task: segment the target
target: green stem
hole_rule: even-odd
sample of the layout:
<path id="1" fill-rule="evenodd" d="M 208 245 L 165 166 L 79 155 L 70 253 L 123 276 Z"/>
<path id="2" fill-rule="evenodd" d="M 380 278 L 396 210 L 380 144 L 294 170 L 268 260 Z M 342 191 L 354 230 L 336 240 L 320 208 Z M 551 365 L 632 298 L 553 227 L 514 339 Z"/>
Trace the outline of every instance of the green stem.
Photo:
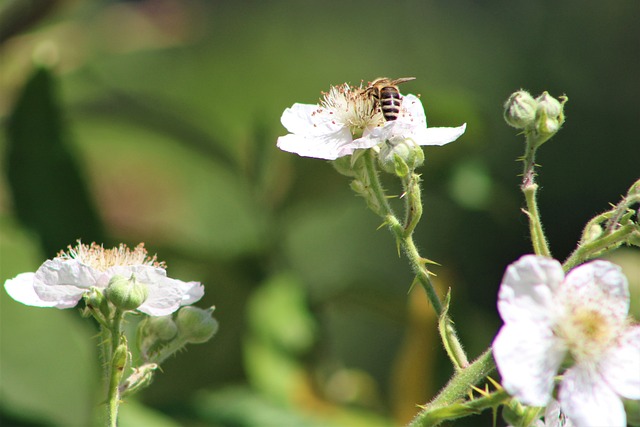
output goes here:
<path id="1" fill-rule="evenodd" d="M 523 180 L 520 188 L 524 195 L 527 208 L 526 211 L 529 221 L 530 232 L 534 253 L 542 256 L 551 257 L 551 255 L 545 235 L 542 226 L 541 219 L 537 203 L 537 194 L 538 186 L 535 182 L 535 156 L 536 148 L 538 145 L 531 135 L 527 135 L 527 141 L 525 155 L 523 159 L 524 163 Z"/>
<path id="2" fill-rule="evenodd" d="M 563 264 L 563 269 L 567 271 L 578 265 L 583 263 L 588 260 L 601 255 L 605 252 L 612 250 L 623 244 L 630 235 L 634 232 L 636 225 L 632 224 L 627 224 L 609 234 L 590 242 L 583 244 L 576 249 Z"/>
<path id="3" fill-rule="evenodd" d="M 378 212 L 384 219 L 390 230 L 394 235 L 407 256 L 418 281 L 425 291 L 429 300 L 438 316 L 442 313 L 442 304 L 429 277 L 429 272 L 426 267 L 426 260 L 421 257 L 412 237 L 412 232 L 418 222 L 415 220 L 420 218 L 421 210 L 415 211 L 411 214 L 407 213 L 407 219 L 411 221 L 410 225 L 402 225 L 394 213 L 388 202 L 387 197 L 381 185 L 374 161 L 374 151 L 369 149 L 369 153 L 365 153 L 364 158 L 366 172 L 372 195 L 375 199 L 376 205 L 380 207 L 381 212 Z M 416 199 L 420 202 L 419 196 L 415 196 L 416 190 L 419 192 L 419 186 L 406 186 L 411 192 L 404 195 L 411 201 L 406 203 L 415 203 Z"/>
<path id="4" fill-rule="evenodd" d="M 415 274 L 418 281 L 423 288 L 438 317 L 442 315 L 443 307 L 441 302 L 436 292 L 433 284 L 430 279 L 430 274 L 425 265 L 425 259 L 421 257 L 411 235 L 406 237 L 402 237 L 401 244 Z"/>
<path id="5" fill-rule="evenodd" d="M 485 397 L 464 402 L 470 391 L 471 386 L 477 384 L 495 369 L 495 364 L 490 348 L 467 367 L 455 373 L 451 380 L 431 402 L 424 406 L 423 410 L 410 422 L 409 427 L 418 427 L 435 426 L 446 420 L 458 418 L 478 413 L 485 409 L 493 407 L 507 400 L 509 396 L 502 390 Z"/>
<path id="6" fill-rule="evenodd" d="M 116 308 L 111 324 L 109 342 L 109 352 L 106 365 L 108 382 L 107 399 L 107 422 L 109 427 L 117 427 L 118 410 L 120 402 L 120 396 L 119 385 L 124 373 L 128 353 L 126 340 L 122 334 L 122 321 L 125 313 Z"/>

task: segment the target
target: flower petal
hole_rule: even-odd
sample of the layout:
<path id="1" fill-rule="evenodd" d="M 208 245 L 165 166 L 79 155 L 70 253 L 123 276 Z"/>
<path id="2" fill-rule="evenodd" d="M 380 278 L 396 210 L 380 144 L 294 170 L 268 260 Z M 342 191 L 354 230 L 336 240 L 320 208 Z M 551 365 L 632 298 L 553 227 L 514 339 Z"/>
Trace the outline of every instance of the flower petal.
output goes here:
<path id="1" fill-rule="evenodd" d="M 46 301 L 40 298 L 34 289 L 35 273 L 30 272 L 20 274 L 14 278 L 6 281 L 4 286 L 8 294 L 16 301 L 26 305 L 38 307 L 48 307 L 67 308 L 65 307 L 58 307 L 58 302 L 54 301 Z"/>
<path id="2" fill-rule="evenodd" d="M 180 307 L 183 296 L 180 287 L 180 281 L 165 277 L 159 277 L 155 283 L 149 285 L 149 291 L 148 296 L 144 303 L 138 307 L 138 310 L 151 316 L 163 316 L 168 315 L 174 312 Z"/>
<path id="3" fill-rule="evenodd" d="M 610 349 L 601 364 L 602 375 L 613 390 L 618 394 L 628 399 L 632 399 L 636 400 L 640 399 L 640 326 L 634 326 L 628 328 L 622 335 L 619 340 L 618 346 Z"/>
<path id="4" fill-rule="evenodd" d="M 552 259 L 534 255 L 525 255 L 507 268 L 500 287 L 498 298 L 498 310 L 505 323 L 526 320 L 539 323 L 550 324 L 554 297 L 553 292 L 562 282 L 564 274 L 559 262 Z"/>
<path id="5" fill-rule="evenodd" d="M 181 306 L 189 305 L 200 300 L 204 294 L 204 286 L 199 282 L 194 281 L 190 282 L 180 282 L 181 291 L 183 292 L 182 300 L 180 303 Z"/>
<path id="6" fill-rule="evenodd" d="M 55 303 L 54 307 L 63 308 L 69 308 L 75 306 L 89 288 L 97 285 L 98 272 L 89 266 L 74 259 L 70 259 L 53 258 L 55 259 L 45 261 L 35 273 L 34 288 L 37 295 L 44 301 L 49 301 Z"/>
<path id="7" fill-rule="evenodd" d="M 626 415 L 621 399 L 609 386 L 606 382 L 595 370 L 592 365 L 577 365 L 565 372 L 559 391 L 559 399 L 563 411 L 577 426 L 596 427 L 606 426 L 611 427 L 626 427 Z"/>
<path id="8" fill-rule="evenodd" d="M 466 131 L 466 123 L 458 127 L 434 127 L 423 129 L 416 129 L 413 135 L 413 139 L 417 144 L 422 146 L 429 145 L 441 146 L 454 141 L 460 137 Z"/>
<path id="9" fill-rule="evenodd" d="M 318 136 L 306 136 L 294 134 L 289 134 L 278 138 L 277 145 L 281 150 L 294 153 L 304 157 L 308 157 L 331 160 L 353 153 L 360 143 L 353 144 L 352 138 L 348 128 L 344 128 L 334 133 Z"/>
<path id="10" fill-rule="evenodd" d="M 296 103 L 292 107 L 285 109 L 281 117 L 281 122 L 289 132 L 299 135 L 312 136 L 316 136 L 334 133 L 341 130 L 344 126 L 343 124 L 336 122 L 334 115 L 331 111 L 318 105 Z"/>
<path id="11" fill-rule="evenodd" d="M 560 341 L 556 339 L 551 330 L 533 322 L 520 322 L 516 324 L 507 324 L 503 326 L 493 342 L 494 357 L 498 369 L 502 377 L 502 385 L 508 393 L 514 396 L 526 404 L 534 406 L 545 406 L 550 399 L 554 384 L 553 379 L 564 357 L 566 350 Z"/>
<path id="12" fill-rule="evenodd" d="M 620 267 L 607 261 L 599 260 L 587 263 L 575 268 L 569 272 L 558 294 L 558 298 L 584 306 L 597 307 L 599 312 L 606 313 L 608 318 L 615 319 L 618 325 L 623 325 L 628 313 L 630 297 L 627 280 Z"/>

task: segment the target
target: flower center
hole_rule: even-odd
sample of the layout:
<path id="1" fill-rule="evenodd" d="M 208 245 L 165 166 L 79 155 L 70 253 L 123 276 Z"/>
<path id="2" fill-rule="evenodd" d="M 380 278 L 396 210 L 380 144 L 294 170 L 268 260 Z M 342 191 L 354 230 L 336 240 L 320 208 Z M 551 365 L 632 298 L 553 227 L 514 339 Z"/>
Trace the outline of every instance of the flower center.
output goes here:
<path id="1" fill-rule="evenodd" d="M 616 337 L 618 329 L 610 317 L 596 307 L 586 307 L 573 307 L 568 314 L 558 326 L 558 333 L 565 341 L 573 358 L 578 362 L 583 361 L 598 360 L 604 351 Z"/>
<path id="2" fill-rule="evenodd" d="M 321 106 L 329 110 L 334 114 L 338 122 L 348 127 L 353 135 L 359 137 L 365 128 L 379 126 L 384 124 L 384 119 L 382 114 L 376 106 L 372 97 L 368 95 L 362 87 L 355 87 L 345 84 L 338 86 L 332 86 L 328 93 L 323 93 L 323 98 L 320 102 Z"/>
<path id="3" fill-rule="evenodd" d="M 142 242 L 132 250 L 123 244 L 111 249 L 106 249 L 102 246 L 95 243 L 88 245 L 79 242 L 75 247 L 68 246 L 68 252 L 62 251 L 56 257 L 66 259 L 76 259 L 83 263 L 88 265 L 99 271 L 106 271 L 109 267 L 120 266 L 147 265 L 162 268 L 166 268 L 165 262 L 158 262 L 156 256 L 149 256 Z"/>

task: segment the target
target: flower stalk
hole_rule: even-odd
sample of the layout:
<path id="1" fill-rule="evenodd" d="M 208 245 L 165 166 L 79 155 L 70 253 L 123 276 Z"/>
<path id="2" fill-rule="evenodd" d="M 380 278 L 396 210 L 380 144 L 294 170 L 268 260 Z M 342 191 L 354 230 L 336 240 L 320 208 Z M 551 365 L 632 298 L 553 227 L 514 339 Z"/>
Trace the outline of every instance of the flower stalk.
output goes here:
<path id="1" fill-rule="evenodd" d="M 493 408 L 509 399 L 508 394 L 503 390 L 499 390 L 484 397 L 460 402 L 471 393 L 471 387 L 486 378 L 496 368 L 490 348 L 467 367 L 456 372 L 449 382 L 432 401 L 425 405 L 416 417 L 410 422 L 409 427 L 422 427 L 435 426 L 445 421 L 479 413 L 483 410 Z"/>
<path id="2" fill-rule="evenodd" d="M 388 201 L 388 197 L 381 184 L 374 159 L 375 153 L 372 149 L 362 155 L 363 159 L 364 172 L 370 185 L 370 192 L 365 197 L 369 195 L 375 199 L 367 204 L 381 207 L 380 211 L 374 211 L 384 219 L 386 224 L 396 239 L 399 247 L 403 249 L 416 276 L 416 280 L 424 289 L 430 302 L 438 316 L 443 312 L 443 306 L 430 279 L 431 274 L 426 266 L 429 261 L 422 257 L 414 243 L 412 234 L 421 216 L 422 211 L 418 175 L 414 173 L 411 174 L 412 178 L 405 181 L 405 194 L 407 211 L 404 224 L 397 218 Z M 416 208 L 416 203 L 420 204 L 420 208 Z"/>
<path id="3" fill-rule="evenodd" d="M 523 159 L 524 166 L 521 190 L 525 198 L 526 208 L 524 211 L 528 218 L 531 239 L 534 253 L 538 255 L 550 257 L 551 255 L 546 237 L 542 228 L 542 224 L 537 202 L 537 196 L 538 186 L 535 181 L 535 156 L 536 150 L 539 145 L 538 141 L 533 137 L 533 133 L 529 132 L 527 136 L 525 155 Z"/>

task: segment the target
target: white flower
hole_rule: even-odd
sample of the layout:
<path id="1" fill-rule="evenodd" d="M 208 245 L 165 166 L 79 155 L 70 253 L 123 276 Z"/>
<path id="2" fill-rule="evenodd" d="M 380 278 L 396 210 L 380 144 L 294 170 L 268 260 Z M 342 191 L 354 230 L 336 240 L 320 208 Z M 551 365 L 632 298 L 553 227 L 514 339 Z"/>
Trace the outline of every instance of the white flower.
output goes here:
<path id="1" fill-rule="evenodd" d="M 389 140 L 410 139 L 419 145 L 443 145 L 455 140 L 465 132 L 466 124 L 456 128 L 427 128 L 425 112 L 420 101 L 415 95 L 407 95 L 403 97 L 401 112 L 396 120 L 386 121 L 370 96 L 366 94 L 362 87 L 353 87 L 346 84 L 340 86 L 332 86 L 329 92 L 325 94 L 319 105 L 301 104 L 297 103 L 283 112 L 281 121 L 290 134 L 278 138 L 277 145 L 282 150 L 298 154 L 301 156 L 332 160 L 352 154 L 356 149 L 367 149 Z"/>
<path id="2" fill-rule="evenodd" d="M 90 246 L 79 243 L 75 248 L 69 248 L 68 253 L 62 252 L 54 259 L 45 261 L 35 273 L 23 273 L 5 282 L 5 289 L 10 296 L 17 301 L 30 306 L 65 308 L 74 307 L 84 295 L 93 287 L 104 290 L 113 276 L 119 275 L 125 277 L 135 276 L 136 280 L 148 286 L 148 297 L 137 310 L 152 316 L 161 316 L 171 314 L 181 306 L 190 304 L 199 300 L 204 295 L 204 287 L 198 282 L 185 282 L 167 277 L 164 263 L 157 262 L 155 256 L 149 257 L 142 243 L 132 250 L 122 244 L 114 249 L 106 249 L 94 243 Z"/>
<path id="3" fill-rule="evenodd" d="M 629 298 L 628 283 L 620 268 L 606 261 L 594 261 L 575 268 L 565 277 L 561 266 L 556 260 L 528 254 L 509 266 L 502 281 L 499 293 L 498 309 L 504 324 L 493 343 L 494 356 L 505 390 L 527 405 L 544 406 L 550 402 L 554 385 L 554 377 L 567 359 L 572 364 L 564 373 L 559 388 L 559 399 L 562 410 L 576 426 L 626 426 L 626 416 L 621 398 L 640 399 L 640 326 L 631 326 L 628 320 Z"/>

